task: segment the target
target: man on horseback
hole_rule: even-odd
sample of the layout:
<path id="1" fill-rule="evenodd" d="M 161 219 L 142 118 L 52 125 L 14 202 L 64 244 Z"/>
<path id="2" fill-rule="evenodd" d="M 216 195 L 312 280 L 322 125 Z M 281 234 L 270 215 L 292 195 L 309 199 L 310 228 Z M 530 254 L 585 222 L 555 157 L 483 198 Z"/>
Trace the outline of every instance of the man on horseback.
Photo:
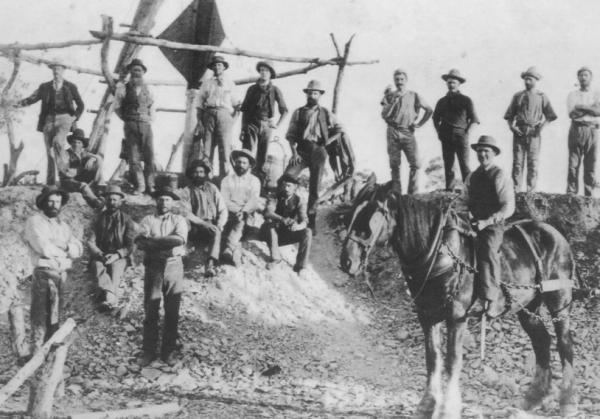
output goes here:
<path id="1" fill-rule="evenodd" d="M 470 146 L 476 151 L 480 166 L 470 174 L 466 181 L 467 206 L 473 217 L 475 228 L 477 232 L 477 259 L 480 294 L 484 300 L 487 316 L 496 317 L 506 312 L 506 299 L 500 287 L 500 256 L 499 252 L 504 236 L 504 221 L 513 214 L 515 207 L 515 197 L 513 185 L 511 180 L 500 167 L 494 164 L 494 158 L 501 152 L 494 138 L 483 134 L 479 139 L 477 143 Z"/>

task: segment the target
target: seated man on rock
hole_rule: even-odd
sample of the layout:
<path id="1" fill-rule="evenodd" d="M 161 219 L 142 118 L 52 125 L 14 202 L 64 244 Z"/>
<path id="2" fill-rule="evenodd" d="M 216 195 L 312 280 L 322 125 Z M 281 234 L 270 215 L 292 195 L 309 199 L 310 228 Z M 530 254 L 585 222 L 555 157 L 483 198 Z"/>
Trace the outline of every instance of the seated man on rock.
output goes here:
<path id="1" fill-rule="evenodd" d="M 250 172 L 255 163 L 255 158 L 249 150 L 234 150 L 231 154 L 231 159 L 234 170 L 222 180 L 221 187 L 221 192 L 229 213 L 228 219 L 224 232 L 225 242 L 222 257 L 223 261 L 238 266 L 241 264 L 241 241 L 244 229 L 249 215 L 260 209 L 261 205 L 260 192 L 261 187 L 259 179 Z"/>
<path id="2" fill-rule="evenodd" d="M 269 270 L 282 261 L 278 245 L 286 245 L 298 243 L 298 252 L 293 270 L 301 275 L 306 270 L 312 238 L 312 231 L 307 228 L 307 202 L 299 196 L 296 192 L 299 183 L 297 178 L 289 174 L 284 174 L 280 179 L 281 190 L 275 198 L 268 203 L 264 216 L 265 222 L 261 229 L 261 239 L 269 244 L 271 255 L 271 262 L 266 266 Z"/>
<path id="3" fill-rule="evenodd" d="M 192 183 L 178 192 L 185 207 L 184 213 L 191 226 L 188 238 L 189 242 L 202 245 L 208 244 L 210 251 L 205 270 L 205 277 L 215 276 L 215 265 L 219 258 L 222 232 L 228 219 L 228 210 L 219 188 L 208 180 L 211 167 L 207 160 L 193 160 L 186 171 L 186 176 Z"/>
<path id="4" fill-rule="evenodd" d="M 59 172 L 61 185 L 67 192 L 80 192 L 88 204 L 93 208 L 101 208 L 104 202 L 92 191 L 92 186 L 97 186 L 102 184 L 102 158 L 87 151 L 89 139 L 85 137 L 84 131 L 80 129 L 76 129 L 67 137 L 70 147 L 67 151 L 68 157 L 66 163 L 67 167 L 59 167 Z"/>

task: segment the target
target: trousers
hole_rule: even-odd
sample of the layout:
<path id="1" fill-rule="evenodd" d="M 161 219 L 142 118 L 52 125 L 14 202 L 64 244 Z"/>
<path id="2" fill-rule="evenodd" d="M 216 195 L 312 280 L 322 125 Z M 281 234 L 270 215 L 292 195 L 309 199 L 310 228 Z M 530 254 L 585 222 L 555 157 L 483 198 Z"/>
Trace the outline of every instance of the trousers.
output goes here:
<path id="1" fill-rule="evenodd" d="M 232 136 L 233 118 L 230 111 L 224 108 L 206 108 L 202 114 L 202 122 L 204 126 L 204 147 L 203 154 L 205 158 L 208 158 L 211 163 L 214 161 L 214 152 L 217 145 L 219 152 L 219 175 L 222 177 L 229 172 L 228 167 L 230 156 L 232 149 Z"/>
<path id="2" fill-rule="evenodd" d="M 66 273 L 47 268 L 35 267 L 32 277 L 30 318 L 31 326 L 31 353 L 33 354 L 40 349 L 47 340 L 58 330 L 64 308 L 63 293 L 63 284 L 66 280 Z"/>
<path id="3" fill-rule="evenodd" d="M 388 125 L 387 132 L 387 148 L 392 181 L 397 189 L 401 191 L 400 169 L 401 163 L 401 154 L 404 153 L 410 167 L 408 190 L 408 194 L 414 194 L 418 192 L 418 179 L 420 164 L 418 157 L 418 152 L 416 139 L 413 133 L 404 129 L 399 129 Z"/>
<path id="4" fill-rule="evenodd" d="M 295 265 L 294 267 L 299 270 L 307 267 L 308 260 L 312 239 L 312 231 L 307 228 L 302 230 L 294 231 L 280 227 L 279 228 L 272 224 L 265 222 L 261 228 L 260 236 L 263 241 L 266 241 L 269 246 L 272 260 L 281 260 L 279 245 L 288 245 L 298 243 L 298 250 Z"/>
<path id="5" fill-rule="evenodd" d="M 145 189 L 150 190 L 154 189 L 155 165 L 154 158 L 153 135 L 152 128 L 149 122 L 137 121 L 129 121 L 125 120 L 124 124 L 125 144 L 127 152 L 128 163 L 134 176 L 135 189 L 141 193 Z M 144 164 L 143 171 L 141 164 L 143 160 Z"/>
<path id="6" fill-rule="evenodd" d="M 124 258 L 120 258 L 109 265 L 97 260 L 91 262 L 92 271 L 96 278 L 99 291 L 100 291 L 102 300 L 109 304 L 113 305 L 117 305 L 120 295 L 120 283 L 128 263 L 128 259 Z"/>
<path id="7" fill-rule="evenodd" d="M 298 142 L 297 147 L 298 154 L 301 158 L 300 164 L 289 164 L 285 172 L 286 173 L 296 177 L 301 173 L 303 169 L 309 168 L 309 189 L 308 206 L 307 211 L 311 216 L 316 214 L 319 195 L 319 191 L 323 175 L 325 170 L 325 166 L 328 156 L 325 146 L 311 141 L 302 140 Z"/>
<path id="8" fill-rule="evenodd" d="M 439 135 L 442 145 L 442 150 L 444 165 L 446 189 L 450 189 L 454 186 L 455 176 L 453 168 L 456 156 L 458 161 L 463 182 L 470 173 L 469 162 L 469 142 L 467 132 L 463 129 L 450 127 L 441 129 Z"/>
<path id="9" fill-rule="evenodd" d="M 500 287 L 501 274 L 500 269 L 500 249 L 503 239 L 505 227 L 499 224 L 493 224 L 478 232 L 477 239 L 477 247 L 476 251 L 479 279 L 480 294 L 485 300 L 494 301 L 501 295 L 502 291 Z"/>
<path id="10" fill-rule="evenodd" d="M 257 124 L 248 124 L 242 128 L 243 138 L 242 144 L 243 148 L 251 151 L 256 159 L 256 163 L 254 171 L 261 181 L 264 179 L 265 175 L 263 171 L 263 167 L 266 160 L 268 146 L 273 130 L 269 125 L 269 120 L 262 120 Z"/>
<path id="11" fill-rule="evenodd" d="M 241 247 L 241 241 L 246 223 L 245 219 L 239 220 L 235 213 L 230 212 L 228 220 L 225 226 L 223 231 L 224 241 L 224 248 L 223 252 L 226 253 L 232 254 Z"/>
<path id="12" fill-rule="evenodd" d="M 209 257 L 213 259 L 218 260 L 219 258 L 221 242 L 221 233 L 220 229 L 216 228 L 212 230 L 200 225 L 192 224 L 188 239 L 194 243 L 203 244 L 201 245 L 207 244 L 209 248 Z"/>
<path id="13" fill-rule="evenodd" d="M 539 155 L 540 151 L 541 138 L 537 130 L 532 130 L 534 131 L 523 136 L 513 135 L 513 162 L 512 177 L 516 191 L 521 191 L 523 180 L 523 170 L 526 162 L 527 166 L 527 192 L 531 192 L 535 191 L 537 180 Z M 521 129 L 527 129 L 526 126 Z"/>
<path id="14" fill-rule="evenodd" d="M 68 166 L 67 140 L 66 139 L 76 118 L 68 114 L 60 114 L 58 115 L 47 115 L 42 131 L 44 136 L 44 140 L 47 156 L 47 176 L 46 181 L 47 185 L 55 185 L 59 179 L 59 172 Z"/>
<path id="15" fill-rule="evenodd" d="M 569 160 L 567 184 L 567 193 L 577 194 L 579 189 L 578 184 L 579 169 L 583 161 L 583 174 L 584 192 L 585 196 L 591 196 L 595 185 L 595 172 L 597 144 L 597 130 L 594 126 L 572 123 L 569 130 L 568 139 Z"/>

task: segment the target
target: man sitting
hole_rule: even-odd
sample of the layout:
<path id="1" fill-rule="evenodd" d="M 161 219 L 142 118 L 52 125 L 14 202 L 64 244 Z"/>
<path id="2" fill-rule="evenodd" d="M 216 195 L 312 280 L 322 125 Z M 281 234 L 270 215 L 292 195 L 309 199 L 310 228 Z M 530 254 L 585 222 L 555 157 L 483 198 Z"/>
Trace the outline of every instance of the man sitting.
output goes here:
<path id="1" fill-rule="evenodd" d="M 241 265 L 241 240 L 248 216 L 260 208 L 260 182 L 258 178 L 251 173 L 251 169 L 255 164 L 255 160 L 250 150 L 234 150 L 231 154 L 231 160 L 233 164 L 233 172 L 228 175 L 222 180 L 221 187 L 221 192 L 228 210 L 229 215 L 224 234 L 225 238 L 225 243 L 222 258 L 225 262 L 232 263 L 236 266 Z"/>
<path id="2" fill-rule="evenodd" d="M 312 231 L 307 228 L 307 203 L 296 194 L 298 178 L 285 173 L 280 179 L 281 190 L 276 198 L 268 203 L 265 213 L 265 222 L 261 229 L 261 238 L 269 244 L 271 255 L 271 261 L 266 267 L 270 269 L 282 261 L 278 244 L 285 245 L 299 243 L 298 250 L 294 271 L 300 275 L 306 270 L 312 238 Z"/>
<path id="3" fill-rule="evenodd" d="M 220 251 L 221 235 L 228 218 L 228 211 L 224 200 L 218 188 L 212 183 L 208 179 L 211 168 L 210 164 L 205 160 L 193 160 L 186 171 L 186 177 L 191 181 L 190 185 L 180 190 L 179 194 L 187 210 L 185 214 L 191 225 L 188 240 L 195 243 L 202 244 L 208 243 L 210 251 L 205 270 L 205 276 L 210 277 L 215 275 L 214 267 L 218 260 Z"/>
<path id="4" fill-rule="evenodd" d="M 80 129 L 76 129 L 67 137 L 70 147 L 67 151 L 67 159 L 66 166 L 59 168 L 61 185 L 67 192 L 80 192 L 88 204 L 93 208 L 101 208 L 103 205 L 103 200 L 99 199 L 93 191 L 91 186 L 97 186 L 102 184 L 102 158 L 87 151 L 89 139 L 85 137 L 84 131 Z"/>

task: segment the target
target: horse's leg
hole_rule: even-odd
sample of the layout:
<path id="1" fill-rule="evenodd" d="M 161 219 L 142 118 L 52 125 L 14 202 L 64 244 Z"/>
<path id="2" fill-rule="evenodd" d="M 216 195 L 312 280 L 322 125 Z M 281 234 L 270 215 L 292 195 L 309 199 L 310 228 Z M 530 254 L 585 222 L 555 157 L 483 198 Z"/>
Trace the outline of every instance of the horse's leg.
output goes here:
<path id="1" fill-rule="evenodd" d="M 453 319 L 447 321 L 448 336 L 447 341 L 446 365 L 446 370 L 448 377 L 448 381 L 446 390 L 441 408 L 439 412 L 435 411 L 434 418 L 447 419 L 461 419 L 462 404 L 460 386 L 460 378 L 463 362 L 463 343 L 464 333 L 466 329 L 466 322 L 464 319 L 458 320 Z"/>
<path id="2" fill-rule="evenodd" d="M 549 394 L 551 387 L 550 352 L 551 338 L 545 326 L 541 320 L 521 310 L 518 314 L 519 321 L 531 340 L 536 359 L 536 368 L 534 376 L 529 388 L 526 394 L 522 405 L 523 409 L 528 410 L 533 409 L 541 404 L 544 397 Z M 541 299 L 538 295 L 527 307 L 532 313 L 541 305 Z"/>
<path id="3" fill-rule="evenodd" d="M 559 400 L 560 406 L 561 416 L 566 417 L 577 413 L 577 404 L 576 395 L 574 389 L 575 379 L 573 367 L 573 343 L 570 328 L 570 320 L 567 316 L 565 319 L 554 322 L 555 331 L 557 336 L 557 348 L 561 359 L 563 376 L 560 388 L 560 396 Z"/>
<path id="4" fill-rule="evenodd" d="M 427 419 L 431 418 L 435 409 L 437 404 L 441 401 L 442 383 L 442 370 L 441 331 L 441 322 L 435 323 L 425 319 L 420 316 L 421 325 L 424 332 L 425 338 L 427 378 L 427 388 L 417 408 L 415 419 Z"/>

